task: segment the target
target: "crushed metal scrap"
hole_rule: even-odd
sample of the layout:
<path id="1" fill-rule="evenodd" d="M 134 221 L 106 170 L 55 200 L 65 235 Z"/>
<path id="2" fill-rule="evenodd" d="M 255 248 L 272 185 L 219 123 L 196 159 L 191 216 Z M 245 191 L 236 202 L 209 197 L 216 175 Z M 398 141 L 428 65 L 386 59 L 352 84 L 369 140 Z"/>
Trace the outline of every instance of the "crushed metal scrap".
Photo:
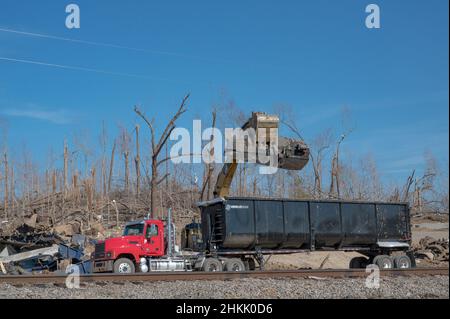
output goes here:
<path id="1" fill-rule="evenodd" d="M 74 224 L 65 224 L 50 228 L 42 223 L 37 222 L 37 215 L 32 216 L 24 219 L 22 224 L 14 227 L 9 226 L 0 228 L 0 275 L 10 274 L 14 275 L 23 274 L 37 274 L 53 272 L 58 272 L 65 273 L 68 265 L 78 267 L 79 273 L 89 273 L 91 268 L 90 261 L 95 241 L 83 234 L 80 234 L 80 228 L 74 227 Z M 70 268 L 72 272 L 74 268 Z"/>

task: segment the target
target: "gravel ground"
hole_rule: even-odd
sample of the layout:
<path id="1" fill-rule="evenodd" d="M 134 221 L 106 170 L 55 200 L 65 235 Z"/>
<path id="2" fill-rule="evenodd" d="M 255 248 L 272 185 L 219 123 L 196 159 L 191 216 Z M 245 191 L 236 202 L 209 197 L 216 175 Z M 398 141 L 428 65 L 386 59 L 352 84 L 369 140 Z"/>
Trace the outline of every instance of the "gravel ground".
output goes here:
<path id="1" fill-rule="evenodd" d="M 7 284 L 0 284 L 0 299 L 7 298 L 94 298 L 174 298 L 179 299 L 204 298 L 322 298 L 449 298 L 449 276 L 429 276 L 427 277 L 401 277 L 381 278 L 379 289 L 370 289 L 365 287 L 365 279 L 298 279 L 294 280 L 276 279 L 246 279 L 226 281 L 188 281 L 166 282 L 131 283 L 118 284 L 108 283 L 99 284 L 89 283 L 78 289 L 70 289 L 53 285 L 27 286 L 14 286 Z"/>

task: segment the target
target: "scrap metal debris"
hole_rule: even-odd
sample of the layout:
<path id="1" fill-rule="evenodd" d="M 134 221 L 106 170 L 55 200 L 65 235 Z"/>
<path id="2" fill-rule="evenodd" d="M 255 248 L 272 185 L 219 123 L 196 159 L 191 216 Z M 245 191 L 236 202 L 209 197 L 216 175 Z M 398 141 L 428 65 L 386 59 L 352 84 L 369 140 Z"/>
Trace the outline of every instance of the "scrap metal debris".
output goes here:
<path id="1" fill-rule="evenodd" d="M 34 215 L 24 218 L 22 223 L 8 224 L 3 224 L 0 228 L 0 275 L 13 274 L 19 274 L 42 273 L 58 271 L 65 272 L 68 265 L 76 265 L 79 269 L 81 274 L 90 272 L 90 256 L 96 241 L 81 233 L 87 233 L 96 236 L 103 230 L 95 222 L 92 227 L 83 231 L 81 224 L 74 220 L 52 227 L 45 221 L 40 221 L 37 215 Z"/>
<path id="2" fill-rule="evenodd" d="M 426 236 L 420 240 L 418 244 L 414 249 L 414 253 L 417 258 L 427 259 L 430 261 L 434 261 L 438 262 L 445 261 L 449 261 L 449 239 L 436 239 L 430 236 Z"/>

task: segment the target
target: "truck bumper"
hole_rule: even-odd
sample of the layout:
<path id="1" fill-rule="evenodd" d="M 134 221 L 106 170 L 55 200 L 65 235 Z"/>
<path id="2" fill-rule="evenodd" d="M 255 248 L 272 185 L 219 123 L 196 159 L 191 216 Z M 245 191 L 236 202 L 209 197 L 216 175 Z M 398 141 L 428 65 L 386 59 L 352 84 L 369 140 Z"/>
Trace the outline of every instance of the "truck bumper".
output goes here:
<path id="1" fill-rule="evenodd" d="M 94 273 L 103 272 L 112 272 L 113 270 L 113 260 L 104 260 L 100 261 L 94 261 L 93 271 Z"/>

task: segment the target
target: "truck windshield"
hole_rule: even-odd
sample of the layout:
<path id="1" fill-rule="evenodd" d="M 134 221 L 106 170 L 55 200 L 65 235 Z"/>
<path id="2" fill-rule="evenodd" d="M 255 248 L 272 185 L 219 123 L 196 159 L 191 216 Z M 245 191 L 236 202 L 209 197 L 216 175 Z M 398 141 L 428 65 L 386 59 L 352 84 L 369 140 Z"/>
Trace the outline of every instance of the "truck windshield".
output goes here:
<path id="1" fill-rule="evenodd" d="M 138 224 L 127 225 L 126 227 L 125 227 L 123 235 L 125 236 L 130 235 L 142 235 L 143 233 L 144 224 L 142 223 Z"/>

